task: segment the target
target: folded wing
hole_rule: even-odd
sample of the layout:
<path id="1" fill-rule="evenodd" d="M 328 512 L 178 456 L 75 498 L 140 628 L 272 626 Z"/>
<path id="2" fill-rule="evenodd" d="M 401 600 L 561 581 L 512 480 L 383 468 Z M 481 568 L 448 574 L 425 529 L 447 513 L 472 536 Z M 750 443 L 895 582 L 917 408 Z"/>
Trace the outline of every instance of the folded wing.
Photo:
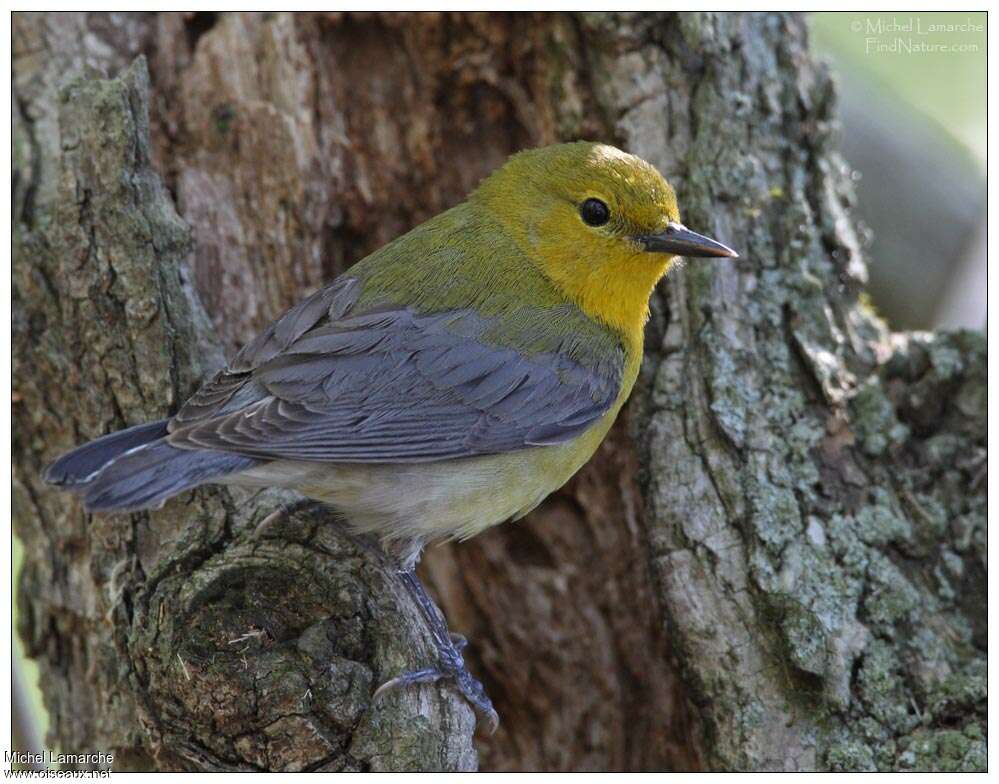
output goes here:
<path id="1" fill-rule="evenodd" d="M 169 443 L 179 447 L 218 450 L 257 458 L 360 463 L 415 462 L 500 453 L 535 446 L 565 443 L 584 432 L 610 409 L 619 391 L 623 354 L 619 352 L 595 367 L 587 367 L 556 351 L 523 352 L 488 341 L 489 321 L 469 310 L 422 315 L 405 308 L 384 308 L 355 312 L 359 285 L 347 277 L 326 288 L 288 312 L 191 399 L 170 424 Z"/>

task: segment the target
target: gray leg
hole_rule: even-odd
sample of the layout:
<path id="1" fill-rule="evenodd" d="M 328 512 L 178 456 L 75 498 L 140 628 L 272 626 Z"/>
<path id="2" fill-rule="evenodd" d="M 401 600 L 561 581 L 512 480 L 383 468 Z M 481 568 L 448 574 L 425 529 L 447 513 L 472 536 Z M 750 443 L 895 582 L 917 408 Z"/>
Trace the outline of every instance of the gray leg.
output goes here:
<path id="1" fill-rule="evenodd" d="M 492 734 L 498 726 L 499 718 L 481 683 L 470 674 L 465 666 L 461 652 L 467 645 L 467 640 L 460 635 L 453 635 L 449 632 L 445 619 L 412 570 L 399 573 L 403 583 L 423 614 L 437 649 L 438 662 L 436 667 L 405 673 L 390 680 L 380 686 L 373 695 L 376 700 L 383 693 L 393 689 L 415 684 L 434 682 L 444 679 L 452 682 L 473 707 L 484 722 L 488 733 Z"/>

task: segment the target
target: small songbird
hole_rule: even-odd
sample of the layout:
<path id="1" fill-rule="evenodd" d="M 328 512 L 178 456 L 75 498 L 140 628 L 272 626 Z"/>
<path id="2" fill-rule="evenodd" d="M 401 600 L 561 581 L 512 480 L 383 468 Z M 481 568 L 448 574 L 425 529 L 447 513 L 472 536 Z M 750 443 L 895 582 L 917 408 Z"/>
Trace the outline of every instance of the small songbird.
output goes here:
<path id="1" fill-rule="evenodd" d="M 62 456 L 45 471 L 45 480 L 79 493 L 90 512 L 157 508 L 173 495 L 205 483 L 286 487 L 333 506 L 354 530 L 376 535 L 398 566 L 432 630 L 440 658 L 432 667 L 393 678 L 380 689 L 448 678 L 495 729 L 498 718 L 481 684 L 467 672 L 460 652 L 464 641 L 452 634 L 412 571 L 425 544 L 444 538 L 466 539 L 498 523 L 523 517 L 566 481 L 591 457 L 631 392 L 639 370 L 650 294 L 676 257 L 738 257 L 732 249 L 682 226 L 673 190 L 654 166 L 608 145 L 578 142 L 520 152 L 485 180 L 466 201 L 420 225 L 375 252 L 287 312 L 242 349 L 172 417 L 107 435 Z"/>

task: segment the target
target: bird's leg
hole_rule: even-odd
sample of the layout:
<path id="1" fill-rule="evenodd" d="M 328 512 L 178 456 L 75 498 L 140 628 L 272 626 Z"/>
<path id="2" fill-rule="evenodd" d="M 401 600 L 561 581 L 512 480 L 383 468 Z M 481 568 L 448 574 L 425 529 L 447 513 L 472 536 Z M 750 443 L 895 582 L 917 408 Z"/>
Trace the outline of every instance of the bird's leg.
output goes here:
<path id="1" fill-rule="evenodd" d="M 401 580 L 420 609 L 431 633 L 438 655 L 438 662 L 436 667 L 405 673 L 386 682 L 375 691 L 375 698 L 389 690 L 414 684 L 450 680 L 473 707 L 484 722 L 488 733 L 492 734 L 499 725 L 499 718 L 481 683 L 470 674 L 465 666 L 461 652 L 467 645 L 467 641 L 463 636 L 449 633 L 444 616 L 434 603 L 413 570 L 399 572 Z"/>

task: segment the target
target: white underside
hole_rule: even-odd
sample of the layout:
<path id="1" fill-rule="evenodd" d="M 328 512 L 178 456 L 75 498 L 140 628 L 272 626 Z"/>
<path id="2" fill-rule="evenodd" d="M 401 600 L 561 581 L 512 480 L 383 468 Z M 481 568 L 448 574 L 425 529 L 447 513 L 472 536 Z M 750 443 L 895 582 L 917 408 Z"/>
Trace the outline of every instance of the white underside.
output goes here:
<path id="1" fill-rule="evenodd" d="M 496 524 L 525 515 L 572 476 L 591 454 L 563 446 L 535 448 L 512 454 L 413 464 L 332 464 L 285 461 L 271 462 L 227 478 L 229 483 L 252 486 L 283 486 L 336 507 L 356 531 L 375 534 L 384 541 L 416 540 L 423 544 L 442 538 L 467 539 Z"/>

